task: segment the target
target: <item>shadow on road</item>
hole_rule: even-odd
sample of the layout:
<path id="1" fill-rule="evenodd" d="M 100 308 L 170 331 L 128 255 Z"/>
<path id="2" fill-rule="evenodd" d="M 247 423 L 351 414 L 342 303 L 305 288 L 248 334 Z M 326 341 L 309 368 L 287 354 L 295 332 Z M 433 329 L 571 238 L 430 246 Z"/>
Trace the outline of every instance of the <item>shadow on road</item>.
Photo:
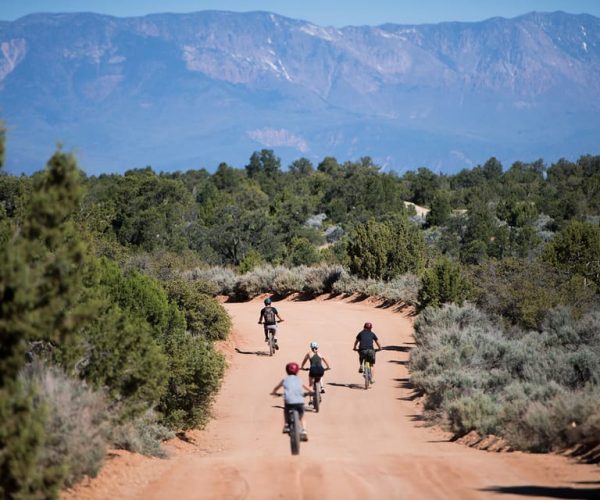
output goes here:
<path id="1" fill-rule="evenodd" d="M 402 346 L 396 345 L 387 345 L 382 347 L 382 351 L 391 351 L 410 352 L 412 348 L 413 347 L 406 345 L 400 345 Z"/>
<path id="2" fill-rule="evenodd" d="M 397 398 L 398 400 L 409 401 L 413 401 L 418 398 L 424 395 L 422 391 L 415 389 L 413 385 L 408 377 L 401 378 L 397 378 L 393 380 L 399 383 L 397 388 L 403 389 L 412 390 L 411 394 L 407 396 Z"/>
<path id="3" fill-rule="evenodd" d="M 364 390 L 364 386 L 365 385 L 352 383 L 348 384 L 339 383 L 331 382 L 327 382 L 327 386 L 328 385 L 336 387 L 345 387 L 351 389 L 360 389 Z"/>
<path id="4" fill-rule="evenodd" d="M 240 349 L 236 347 L 235 350 L 237 353 L 245 355 L 267 356 L 269 356 L 269 352 L 267 351 L 243 351 Z"/>
<path id="5" fill-rule="evenodd" d="M 409 362 L 408 360 L 388 360 L 388 363 L 392 363 L 401 365 L 408 366 Z"/>
<path id="6" fill-rule="evenodd" d="M 541 497 L 563 499 L 596 499 L 600 498 L 600 488 L 583 488 L 561 487 L 552 487 L 528 485 L 522 486 L 496 486 L 485 488 L 479 491 L 491 492 L 499 494 L 521 495 L 522 496 Z"/>

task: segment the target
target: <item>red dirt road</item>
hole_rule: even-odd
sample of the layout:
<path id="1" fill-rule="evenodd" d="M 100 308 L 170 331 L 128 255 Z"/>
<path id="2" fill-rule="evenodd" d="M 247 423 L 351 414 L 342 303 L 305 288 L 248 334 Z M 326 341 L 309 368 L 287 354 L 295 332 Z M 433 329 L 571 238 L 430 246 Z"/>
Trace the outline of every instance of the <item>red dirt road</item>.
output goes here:
<path id="1" fill-rule="evenodd" d="M 412 322 L 400 312 L 376 307 L 371 303 L 336 299 L 307 301 L 286 300 L 275 304 L 285 321 L 279 327 L 280 351 L 270 358 L 257 320 L 262 302 L 224 304 L 234 320 L 233 343 L 236 349 L 229 357 L 230 367 L 215 406 L 215 418 L 204 431 L 195 433 L 195 443 L 186 445 L 167 460 L 144 459 L 128 454 L 109 461 L 99 477 L 62 496 L 69 498 L 211 499 L 421 499 L 516 498 L 521 497 L 592 498 L 600 496 L 600 466 L 578 464 L 561 456 L 486 452 L 449 442 L 446 434 L 434 428 L 425 427 L 419 418 L 420 410 L 407 383 L 407 363 L 412 342 Z M 281 433 L 282 421 L 281 399 L 268 394 L 283 376 L 285 362 L 302 360 L 311 340 L 318 340 L 323 354 L 333 366 L 324 378 L 325 393 L 321 410 L 318 414 L 308 410 L 305 418 L 310 441 L 301 444 L 301 456 L 291 456 L 288 436 Z M 371 320 L 385 350 L 378 353 L 375 371 L 375 385 L 367 391 L 362 388 L 356 353 L 351 350 L 356 334 L 366 320 Z"/>

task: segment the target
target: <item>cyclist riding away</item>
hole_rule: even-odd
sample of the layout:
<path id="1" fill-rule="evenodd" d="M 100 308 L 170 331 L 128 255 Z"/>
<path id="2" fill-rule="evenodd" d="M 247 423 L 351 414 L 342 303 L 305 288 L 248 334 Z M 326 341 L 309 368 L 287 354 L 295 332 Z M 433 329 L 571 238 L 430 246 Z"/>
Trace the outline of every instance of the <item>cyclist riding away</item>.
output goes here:
<path id="1" fill-rule="evenodd" d="M 358 345 L 359 359 L 359 373 L 362 373 L 363 360 L 366 360 L 370 362 L 371 366 L 371 373 L 374 379 L 374 372 L 373 368 L 375 364 L 375 355 L 374 342 L 377 346 L 378 350 L 382 350 L 378 340 L 378 338 L 372 330 L 372 323 L 367 321 L 364 325 L 363 330 L 357 334 L 353 348 L 353 350 L 357 350 Z"/>
<path id="2" fill-rule="evenodd" d="M 297 409 L 300 421 L 300 436 L 303 441 L 308 441 L 308 436 L 303 422 L 304 410 L 304 394 L 311 390 L 303 384 L 298 374 L 300 368 L 298 364 L 294 362 L 286 363 L 285 369 L 288 376 L 280 381 L 272 391 L 271 395 L 279 395 L 277 391 L 282 387 L 284 391 L 284 424 L 283 433 L 289 432 L 288 413 L 289 409 Z"/>
<path id="3" fill-rule="evenodd" d="M 270 328 L 273 332 L 273 335 L 276 349 L 279 349 L 276 338 L 275 338 L 277 330 L 277 321 L 281 322 L 284 320 L 280 317 L 276 308 L 271 305 L 271 299 L 267 297 L 264 301 L 265 306 L 260 310 L 259 324 L 264 323 L 264 328 L 265 342 L 268 342 L 268 331 Z"/>
<path id="4" fill-rule="evenodd" d="M 306 354 L 301 364 L 301 369 L 304 369 L 305 363 L 310 362 L 309 375 L 309 385 L 312 389 L 316 380 L 319 380 L 323 377 L 325 369 L 330 369 L 330 366 L 327 360 L 318 351 L 319 347 L 318 342 L 314 341 L 310 343 L 310 349 L 311 351 Z M 322 384 L 320 393 L 325 393 L 325 391 Z M 322 365 L 325 364 L 325 367 Z"/>

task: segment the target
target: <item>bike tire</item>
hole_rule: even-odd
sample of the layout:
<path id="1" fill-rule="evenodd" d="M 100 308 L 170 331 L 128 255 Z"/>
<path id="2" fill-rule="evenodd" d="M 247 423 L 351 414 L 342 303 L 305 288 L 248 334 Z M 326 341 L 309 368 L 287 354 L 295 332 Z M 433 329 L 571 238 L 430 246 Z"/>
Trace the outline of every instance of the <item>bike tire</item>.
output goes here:
<path id="1" fill-rule="evenodd" d="M 370 364 L 366 363 L 365 362 L 364 371 L 363 371 L 365 390 L 369 388 L 371 380 L 371 369 Z"/>
<path id="2" fill-rule="evenodd" d="M 315 412 L 319 412 L 320 404 L 320 382 L 316 382 L 314 383 L 313 402 L 313 407 L 315 411 Z"/>
<path id="3" fill-rule="evenodd" d="M 291 451 L 292 455 L 298 455 L 300 451 L 300 428 L 299 415 L 297 410 L 292 410 L 290 414 L 290 433 L 289 431 Z"/>

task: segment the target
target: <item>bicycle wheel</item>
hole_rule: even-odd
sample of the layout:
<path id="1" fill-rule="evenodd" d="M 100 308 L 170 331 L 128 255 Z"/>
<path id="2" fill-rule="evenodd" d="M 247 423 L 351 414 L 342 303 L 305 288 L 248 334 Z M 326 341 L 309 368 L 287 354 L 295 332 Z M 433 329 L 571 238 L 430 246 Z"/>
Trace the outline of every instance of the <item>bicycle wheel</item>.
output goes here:
<path id="1" fill-rule="evenodd" d="M 313 399 L 313 406 L 315 410 L 315 412 L 319 412 L 320 404 L 320 398 L 321 400 L 320 394 L 320 390 L 321 386 L 320 382 L 315 382 L 314 384 Z"/>
<path id="2" fill-rule="evenodd" d="M 290 433 L 289 431 L 291 451 L 292 455 L 298 455 L 300 450 L 300 428 L 299 415 L 297 410 L 291 410 L 290 415 L 289 423 L 290 427 Z"/>
<path id="3" fill-rule="evenodd" d="M 269 354 L 272 357 L 275 351 L 274 344 L 274 340 L 273 333 L 271 329 L 270 330 L 269 328 L 268 333 Z"/>
<path id="4" fill-rule="evenodd" d="M 365 361 L 363 372 L 364 380 L 365 390 L 369 388 L 371 381 L 371 368 L 370 363 L 366 362 Z"/>

